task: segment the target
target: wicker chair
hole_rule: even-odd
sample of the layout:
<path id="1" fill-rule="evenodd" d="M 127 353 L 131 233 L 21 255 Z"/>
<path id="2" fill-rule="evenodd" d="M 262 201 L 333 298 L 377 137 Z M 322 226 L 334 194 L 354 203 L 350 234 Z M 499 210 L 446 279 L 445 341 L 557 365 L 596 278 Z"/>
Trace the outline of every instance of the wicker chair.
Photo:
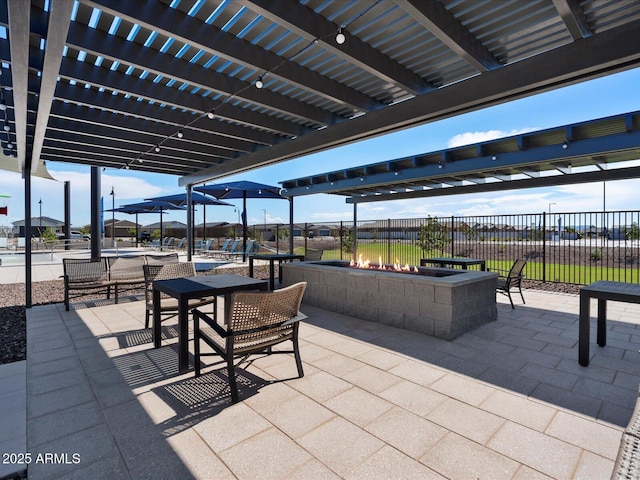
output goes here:
<path id="1" fill-rule="evenodd" d="M 179 262 L 178 253 L 174 252 L 175 253 L 163 254 L 146 254 L 146 263 L 150 265 L 157 265 L 174 264 Z"/>
<path id="2" fill-rule="evenodd" d="M 143 287 L 145 281 L 144 276 L 143 267 L 146 263 L 145 255 L 138 255 L 136 256 L 123 256 L 107 257 L 109 269 L 109 277 L 114 286 L 114 291 L 115 303 L 118 303 L 119 291 L 121 287 L 134 289 Z"/>
<path id="3" fill-rule="evenodd" d="M 106 291 L 106 298 L 110 298 L 111 287 L 115 284 L 109 279 L 108 265 L 104 257 L 96 261 L 89 259 L 77 259 L 63 258 L 64 299 L 65 310 L 69 312 L 70 304 L 70 299 L 83 295 L 86 290 L 101 291 Z M 81 292 L 72 296 L 71 291 L 77 291 Z"/>
<path id="4" fill-rule="evenodd" d="M 282 353 L 294 353 L 299 378 L 304 375 L 298 344 L 299 321 L 307 317 L 298 311 L 307 283 L 301 282 L 273 292 L 235 292 L 232 297 L 230 308 L 226 308 L 226 315 L 224 327 L 197 309 L 193 310 L 194 322 L 194 335 L 195 375 L 199 376 L 201 372 L 200 357 L 206 355 L 219 355 L 226 360 L 229 381 L 233 404 L 239 400 L 234 370 L 234 358 L 265 351 L 269 354 Z M 271 346 L 290 340 L 293 345 L 293 350 L 280 350 L 272 351 Z M 200 341 L 203 341 L 213 349 L 215 353 L 201 354 Z"/>
<path id="5" fill-rule="evenodd" d="M 146 304 L 145 319 L 145 328 L 149 328 L 151 315 L 153 314 L 153 281 L 158 280 L 187 277 L 192 277 L 196 275 L 194 263 L 190 262 L 179 262 L 181 263 L 157 264 L 148 264 L 143 266 L 145 281 L 145 300 Z M 160 314 L 165 314 L 166 318 L 174 316 L 178 313 L 178 304 L 177 300 L 165 294 L 161 294 L 161 299 Z M 210 304 L 214 304 L 214 312 L 216 307 L 216 297 L 208 297 L 199 299 L 193 299 L 189 301 L 189 310 L 198 307 Z"/>
<path id="6" fill-rule="evenodd" d="M 526 265 L 526 260 L 522 259 L 517 259 L 514 263 L 509 271 L 499 270 L 495 269 L 490 271 L 499 272 L 499 276 L 497 286 L 497 292 L 505 295 L 509 298 L 512 308 L 515 309 L 515 307 L 511 295 L 511 288 L 518 288 L 520 294 L 523 302 L 526 303 L 522 292 L 521 284 L 524 277 L 523 272 Z"/>

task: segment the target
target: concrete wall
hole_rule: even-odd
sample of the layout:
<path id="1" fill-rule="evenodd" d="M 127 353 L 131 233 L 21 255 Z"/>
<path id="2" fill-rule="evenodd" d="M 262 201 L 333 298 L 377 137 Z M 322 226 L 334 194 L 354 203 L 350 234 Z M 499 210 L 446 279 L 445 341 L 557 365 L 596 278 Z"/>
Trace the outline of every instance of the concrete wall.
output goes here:
<path id="1" fill-rule="evenodd" d="M 301 281 L 309 282 L 302 302 L 313 306 L 371 321 L 422 333 L 449 340 L 497 318 L 496 291 L 497 273 L 456 270 L 457 274 L 444 277 L 434 277 L 411 274 L 375 271 L 322 265 L 322 263 L 295 262 L 282 265 L 284 286 Z"/>

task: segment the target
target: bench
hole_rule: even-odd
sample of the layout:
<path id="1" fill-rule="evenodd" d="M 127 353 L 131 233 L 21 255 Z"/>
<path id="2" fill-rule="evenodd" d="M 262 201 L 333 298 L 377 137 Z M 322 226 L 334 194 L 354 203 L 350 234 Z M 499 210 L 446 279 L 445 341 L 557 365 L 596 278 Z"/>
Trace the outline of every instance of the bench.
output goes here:
<path id="1" fill-rule="evenodd" d="M 634 411 L 628 425 L 622 435 L 617 456 L 611 477 L 612 480 L 624 480 L 640 478 L 640 396 L 636 402 Z"/>
<path id="2" fill-rule="evenodd" d="M 70 299 L 85 295 L 89 292 L 97 293 L 104 292 L 108 300 L 111 295 L 111 290 L 114 289 L 114 300 L 117 304 L 119 293 L 122 288 L 142 288 L 145 283 L 143 266 L 147 264 L 165 264 L 178 262 L 178 253 L 164 255 L 148 255 L 105 257 L 98 260 L 63 258 L 64 299 L 65 311 L 69 311 Z"/>

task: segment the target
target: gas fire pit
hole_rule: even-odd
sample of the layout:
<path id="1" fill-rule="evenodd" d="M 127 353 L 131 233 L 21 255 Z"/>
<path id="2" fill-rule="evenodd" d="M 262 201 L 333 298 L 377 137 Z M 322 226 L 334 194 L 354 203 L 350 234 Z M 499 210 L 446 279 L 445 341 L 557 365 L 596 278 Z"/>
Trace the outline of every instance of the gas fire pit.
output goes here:
<path id="1" fill-rule="evenodd" d="M 355 317 L 450 340 L 497 318 L 496 295 L 497 273 L 432 267 L 405 267 L 407 271 L 397 272 L 392 265 L 371 265 L 367 268 L 355 268 L 346 261 L 324 261 L 320 262 L 296 262 L 282 265 L 284 287 L 303 280 L 308 283 L 304 298 L 306 304 Z"/>

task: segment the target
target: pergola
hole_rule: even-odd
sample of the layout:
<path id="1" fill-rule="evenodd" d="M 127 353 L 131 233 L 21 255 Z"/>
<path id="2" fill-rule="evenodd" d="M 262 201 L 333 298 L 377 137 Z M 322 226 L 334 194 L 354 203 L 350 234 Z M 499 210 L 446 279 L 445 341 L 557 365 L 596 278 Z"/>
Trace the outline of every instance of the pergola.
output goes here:
<path id="1" fill-rule="evenodd" d="M 22 172 L 25 182 L 25 218 L 30 218 L 30 176 L 44 173 L 46 161 L 69 162 L 92 166 L 92 223 L 98 225 L 101 168 L 138 170 L 176 175 L 189 196 L 193 185 L 338 146 L 640 66 L 640 3 L 604 0 L 540 0 L 487 2 L 474 0 L 277 0 L 30 0 L 0 0 L 0 146 L 0 169 Z M 92 240 L 92 256 L 100 253 Z"/>

